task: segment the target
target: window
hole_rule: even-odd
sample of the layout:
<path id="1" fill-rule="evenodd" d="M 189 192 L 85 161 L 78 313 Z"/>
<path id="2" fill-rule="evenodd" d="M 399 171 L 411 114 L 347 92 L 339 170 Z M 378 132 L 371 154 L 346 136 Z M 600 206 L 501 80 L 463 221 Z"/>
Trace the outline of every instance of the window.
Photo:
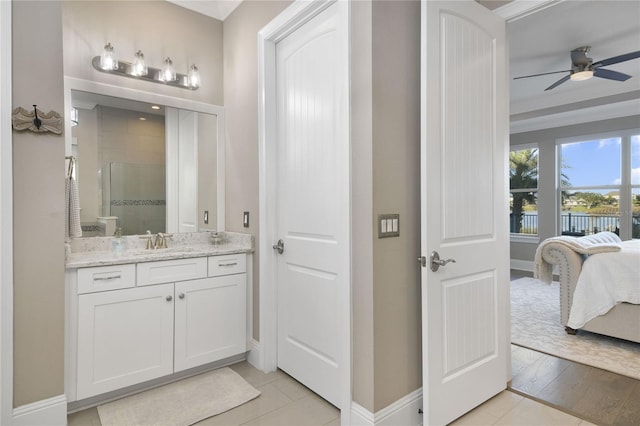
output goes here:
<path id="1" fill-rule="evenodd" d="M 615 232 L 623 239 L 640 238 L 640 151 L 640 138 L 638 134 L 622 132 L 615 134 L 563 141 L 559 144 L 559 197 L 560 213 L 559 230 L 561 234 L 578 236 L 592 234 L 603 231 Z"/>
<path id="2" fill-rule="evenodd" d="M 510 232 L 513 234 L 538 236 L 538 213 L 537 209 L 538 189 L 538 149 L 534 147 L 511 151 L 509 155 L 509 161 L 510 169 L 509 173 L 510 179 Z"/>

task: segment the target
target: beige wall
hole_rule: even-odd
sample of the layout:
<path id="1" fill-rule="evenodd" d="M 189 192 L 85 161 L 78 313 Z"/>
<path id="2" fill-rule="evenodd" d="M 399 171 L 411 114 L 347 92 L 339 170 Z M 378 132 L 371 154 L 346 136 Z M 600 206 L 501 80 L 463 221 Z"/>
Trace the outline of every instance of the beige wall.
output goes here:
<path id="1" fill-rule="evenodd" d="M 38 134 L 27 131 L 13 134 L 14 234 L 14 407 L 63 394 L 64 346 L 64 138 L 50 133 Z M 60 2 L 30 1 L 26 2 L 13 2 L 12 24 L 13 40 L 12 52 L 13 94 L 13 105 L 29 109 L 33 103 L 46 112 L 53 110 L 64 115 L 62 83 L 62 34 Z"/>
<path id="2" fill-rule="evenodd" d="M 420 254 L 420 16 L 420 3 L 411 1 L 373 1 L 373 209 L 374 225 L 373 229 L 374 323 L 374 381 L 375 387 L 374 412 L 381 409 L 421 387 L 421 295 L 420 266 L 416 259 Z M 377 239 L 377 215 L 387 213 L 400 213 L 400 237 Z"/>
<path id="3" fill-rule="evenodd" d="M 64 57 L 64 75 L 151 92 L 219 105 L 223 105 L 222 40 L 222 22 L 164 1 L 63 1 Z M 199 68 L 202 79 L 201 87 L 195 91 L 101 73 L 92 68 L 91 58 L 100 54 L 106 42 L 111 42 L 119 59 L 130 62 L 138 48 L 143 51 L 148 66 L 160 68 L 167 56 L 171 58 L 177 72 L 186 74 L 190 64 L 195 63 Z"/>
<path id="4" fill-rule="evenodd" d="M 257 32 L 289 5 L 290 1 L 245 1 L 224 21 L 224 72 L 225 76 L 224 95 L 227 131 L 226 156 L 226 230 L 236 232 L 248 232 L 255 236 L 255 247 L 259 246 L 259 227 L 258 135 L 257 124 L 258 98 Z M 254 304 L 253 327 L 254 338 L 259 340 L 259 252 L 256 251 L 253 262 L 254 268 L 253 274 L 254 278 L 253 297 Z M 250 212 L 250 228 L 243 228 L 242 220 L 244 211 Z"/>

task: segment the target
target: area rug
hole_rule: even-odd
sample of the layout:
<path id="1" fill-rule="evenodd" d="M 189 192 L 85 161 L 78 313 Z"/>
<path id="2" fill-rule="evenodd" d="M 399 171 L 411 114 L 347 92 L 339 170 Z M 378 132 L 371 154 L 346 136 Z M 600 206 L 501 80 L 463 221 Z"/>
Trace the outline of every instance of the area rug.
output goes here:
<path id="1" fill-rule="evenodd" d="M 222 413 L 247 402 L 259 396 L 260 392 L 247 383 L 241 376 L 229 368 L 224 368 L 198 375 L 102 405 L 97 408 L 102 425 L 191 425 L 206 418 Z"/>
<path id="2" fill-rule="evenodd" d="M 577 335 L 570 335 L 565 332 L 560 319 L 559 282 L 548 284 L 533 278 L 521 278 L 511 282 L 511 329 L 512 343 L 555 356 L 606 370 L 640 380 L 640 344 L 583 331 L 579 331 Z"/>

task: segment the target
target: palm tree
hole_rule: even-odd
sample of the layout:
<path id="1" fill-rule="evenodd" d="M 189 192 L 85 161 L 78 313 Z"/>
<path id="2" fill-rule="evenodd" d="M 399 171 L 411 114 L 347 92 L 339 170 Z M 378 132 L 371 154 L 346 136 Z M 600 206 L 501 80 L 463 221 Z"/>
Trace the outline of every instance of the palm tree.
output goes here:
<path id="1" fill-rule="evenodd" d="M 510 190 L 538 188 L 538 149 L 525 149 L 517 151 L 511 151 L 509 156 L 510 168 Z M 535 204 L 536 198 L 536 193 L 527 191 L 523 192 L 516 191 L 511 193 L 512 197 L 511 220 L 511 232 L 516 233 L 520 233 L 522 228 L 522 221 L 525 204 Z"/>

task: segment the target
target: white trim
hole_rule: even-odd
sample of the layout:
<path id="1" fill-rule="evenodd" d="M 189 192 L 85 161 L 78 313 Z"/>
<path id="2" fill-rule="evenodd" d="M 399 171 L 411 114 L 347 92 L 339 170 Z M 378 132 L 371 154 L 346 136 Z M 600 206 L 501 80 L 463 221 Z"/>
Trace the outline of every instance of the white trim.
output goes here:
<path id="1" fill-rule="evenodd" d="M 539 235 L 535 235 L 517 234 L 512 233 L 511 235 L 510 233 L 510 242 L 513 243 L 519 243 L 538 244 L 540 240 L 540 239 Z"/>
<path id="2" fill-rule="evenodd" d="M 0 142 L 0 199 L 0 424 L 5 425 L 11 424 L 13 404 L 13 254 L 13 193 L 12 148 L 12 132 L 9 117 L 11 113 L 12 91 L 12 1 L 0 1 L 0 50 L 2 54 L 0 58 L 0 118 Z"/>
<path id="3" fill-rule="evenodd" d="M 423 390 L 420 388 L 416 390 L 375 413 L 372 413 L 355 402 L 352 402 L 351 409 L 351 425 L 354 426 L 415 426 L 422 425 L 423 420 L 423 416 L 418 410 L 422 408 L 423 400 Z"/>
<path id="4" fill-rule="evenodd" d="M 276 136 L 276 86 L 275 46 L 277 42 L 331 5 L 337 3 L 340 22 L 346 28 L 344 46 L 350 46 L 350 2 L 331 0 L 297 0 L 258 32 L 258 68 L 259 72 L 258 85 L 259 181 L 259 237 L 260 329 L 259 333 L 261 350 L 250 358 L 266 372 L 273 371 L 277 368 L 277 298 L 275 286 L 276 278 L 276 258 L 271 246 L 276 239 L 277 223 L 276 196 L 276 145 L 272 142 Z M 342 323 L 349 324 L 338 337 L 342 352 L 340 356 L 342 373 L 340 378 L 341 424 L 350 424 L 351 384 L 351 289 L 350 230 L 346 229 L 347 247 L 345 271 L 349 285 L 345 288 L 344 299 L 340 303 L 339 310 Z M 350 75 L 347 49 L 345 62 L 345 75 Z M 346 126 L 348 139 L 351 118 L 347 117 Z M 348 96 L 346 98 L 345 112 L 349 114 Z M 350 170 L 347 178 L 350 182 Z M 349 187 L 349 201 L 351 196 Z"/>
<path id="5" fill-rule="evenodd" d="M 31 425 L 66 426 L 67 422 L 67 403 L 65 395 L 57 396 L 18 407 L 13 410 L 13 425 Z"/>
<path id="6" fill-rule="evenodd" d="M 250 350 L 247 354 L 247 362 L 258 370 L 265 371 L 263 363 L 262 345 L 254 339 L 251 339 L 250 346 Z"/>
<path id="7" fill-rule="evenodd" d="M 529 261 L 517 259 L 510 259 L 510 269 L 513 269 L 521 271 L 533 272 L 534 270 L 535 265 L 534 261 Z"/>
<path id="8" fill-rule="evenodd" d="M 494 10 L 495 13 L 510 22 L 512 22 L 560 3 L 565 0 L 514 0 Z"/>

